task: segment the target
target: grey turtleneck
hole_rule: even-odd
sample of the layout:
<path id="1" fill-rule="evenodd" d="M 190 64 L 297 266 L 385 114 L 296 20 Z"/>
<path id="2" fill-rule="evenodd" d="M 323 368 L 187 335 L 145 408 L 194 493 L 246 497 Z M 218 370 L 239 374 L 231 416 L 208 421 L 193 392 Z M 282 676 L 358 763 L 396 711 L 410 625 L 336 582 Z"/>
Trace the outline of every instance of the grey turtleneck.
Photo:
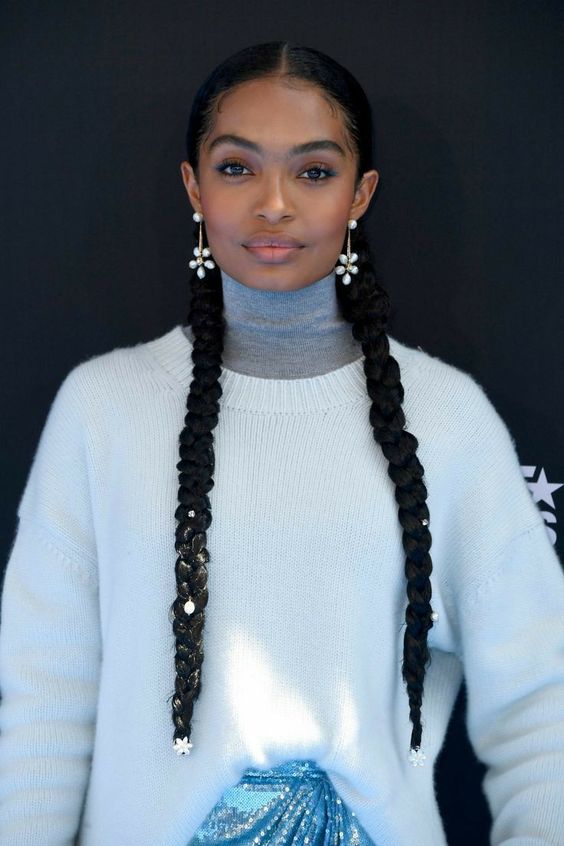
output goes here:
<path id="1" fill-rule="evenodd" d="M 334 272 L 300 289 L 291 291 L 274 291 L 252 288 L 238 282 L 221 269 L 226 327 L 224 343 L 223 367 L 239 373 L 264 378 L 292 379 L 312 377 L 333 371 L 363 356 L 361 345 L 353 338 L 350 325 L 340 314 L 336 294 Z M 193 339 L 191 327 L 186 325 L 182 329 L 192 343 Z"/>

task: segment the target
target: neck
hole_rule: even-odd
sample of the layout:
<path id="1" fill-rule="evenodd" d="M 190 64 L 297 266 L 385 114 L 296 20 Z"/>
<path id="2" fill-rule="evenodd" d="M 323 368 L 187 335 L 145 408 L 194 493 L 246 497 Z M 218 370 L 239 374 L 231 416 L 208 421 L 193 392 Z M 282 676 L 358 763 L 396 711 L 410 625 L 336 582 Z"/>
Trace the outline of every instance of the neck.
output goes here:
<path id="1" fill-rule="evenodd" d="M 362 357 L 361 345 L 353 338 L 350 325 L 340 314 L 336 293 L 334 271 L 305 287 L 290 291 L 275 291 L 251 288 L 236 280 L 221 269 L 226 327 L 224 343 L 223 364 L 227 369 L 248 375 L 264 378 L 293 379 L 321 375 L 337 369 Z M 193 342 L 191 326 L 183 326 L 184 333 Z"/>

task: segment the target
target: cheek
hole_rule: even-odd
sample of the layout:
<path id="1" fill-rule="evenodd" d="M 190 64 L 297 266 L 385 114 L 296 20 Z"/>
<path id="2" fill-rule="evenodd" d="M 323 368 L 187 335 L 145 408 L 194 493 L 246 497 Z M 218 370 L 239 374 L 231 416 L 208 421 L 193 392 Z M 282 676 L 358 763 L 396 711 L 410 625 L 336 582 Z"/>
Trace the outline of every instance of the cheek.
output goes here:
<path id="1" fill-rule="evenodd" d="M 337 191 L 325 192 L 319 189 L 319 196 L 312 206 L 308 215 L 313 230 L 323 232 L 329 237 L 341 237 L 349 219 L 351 203 L 351 196 L 349 191 L 344 189 Z"/>
<path id="2" fill-rule="evenodd" d="M 204 244 L 209 246 L 213 258 L 219 267 L 230 267 L 234 256 L 234 252 L 240 249 L 241 234 L 242 230 L 237 206 L 228 192 L 216 191 L 208 192 L 205 203 L 203 195 L 201 204 L 204 217 Z"/>
<path id="3" fill-rule="evenodd" d="M 319 210 L 319 214 L 312 216 L 309 230 L 313 240 L 315 240 L 326 243 L 328 248 L 333 248 L 337 243 L 340 248 L 340 246 L 346 233 L 346 229 L 348 218 L 349 206 L 345 204 L 340 206 L 336 204 L 327 206 L 327 204 Z"/>
<path id="4" fill-rule="evenodd" d="M 221 192 L 214 192 L 209 195 L 206 202 L 202 201 L 202 208 L 204 216 L 204 222 L 210 232 L 214 232 L 226 234 L 237 226 L 237 208 L 228 194 L 222 196 Z"/>

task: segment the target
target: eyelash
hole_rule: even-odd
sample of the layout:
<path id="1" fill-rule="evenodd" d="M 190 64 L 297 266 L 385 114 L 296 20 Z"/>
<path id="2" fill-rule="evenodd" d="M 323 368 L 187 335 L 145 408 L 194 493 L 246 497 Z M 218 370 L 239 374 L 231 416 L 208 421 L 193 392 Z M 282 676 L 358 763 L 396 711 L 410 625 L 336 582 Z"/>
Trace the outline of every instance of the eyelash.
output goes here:
<path id="1" fill-rule="evenodd" d="M 241 173 L 235 174 L 226 172 L 226 168 L 233 166 L 245 168 L 247 167 L 241 161 L 233 160 L 227 160 L 216 166 L 216 170 L 226 177 L 229 178 L 236 178 L 247 175 Z M 312 165 L 301 172 L 316 171 L 320 171 L 326 174 L 324 178 L 308 179 L 304 180 L 311 183 L 316 183 L 325 181 L 331 177 L 336 175 L 337 172 L 320 164 L 318 165 Z"/>

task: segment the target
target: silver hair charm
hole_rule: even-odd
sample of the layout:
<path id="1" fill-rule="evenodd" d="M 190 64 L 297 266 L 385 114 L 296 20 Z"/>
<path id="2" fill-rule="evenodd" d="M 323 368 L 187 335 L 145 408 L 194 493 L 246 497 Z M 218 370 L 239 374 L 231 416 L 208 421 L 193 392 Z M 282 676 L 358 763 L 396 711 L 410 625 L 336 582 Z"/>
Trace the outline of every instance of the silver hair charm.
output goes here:
<path id="1" fill-rule="evenodd" d="M 421 751 L 419 747 L 414 748 L 416 749 L 411 748 L 409 756 L 409 762 L 415 767 L 419 766 L 423 766 L 426 759 L 426 755 Z"/>
<path id="2" fill-rule="evenodd" d="M 208 247 L 203 248 L 203 240 L 202 229 L 203 215 L 194 211 L 193 216 L 194 221 L 200 223 L 199 234 L 199 242 L 198 246 L 194 248 L 193 253 L 197 257 L 189 262 L 189 268 L 195 269 L 199 278 L 204 278 L 206 272 L 205 268 L 211 269 L 215 268 L 215 263 L 210 259 L 211 253 Z"/>
<path id="3" fill-rule="evenodd" d="M 177 755 L 186 755 L 190 754 L 190 749 L 192 748 L 193 744 L 189 742 L 187 737 L 182 738 L 176 738 L 173 744 L 173 747 Z"/>

